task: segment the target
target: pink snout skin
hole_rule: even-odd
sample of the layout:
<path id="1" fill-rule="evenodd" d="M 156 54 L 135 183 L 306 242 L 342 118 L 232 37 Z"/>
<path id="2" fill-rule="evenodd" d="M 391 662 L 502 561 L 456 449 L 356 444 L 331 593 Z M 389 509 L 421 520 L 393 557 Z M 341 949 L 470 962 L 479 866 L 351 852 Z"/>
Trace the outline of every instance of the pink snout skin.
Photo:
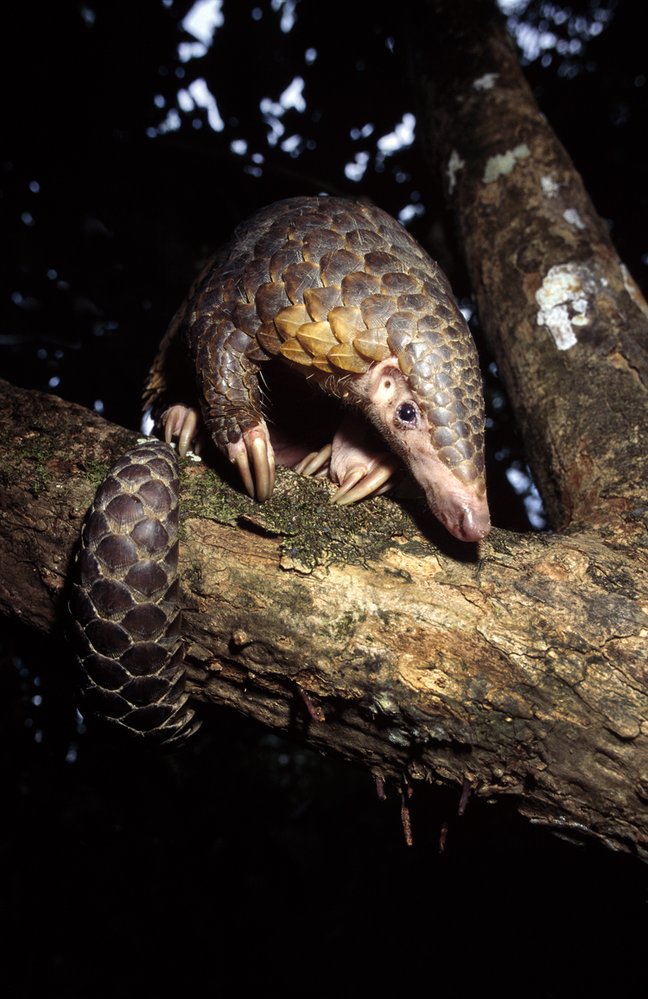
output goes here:
<path id="1" fill-rule="evenodd" d="M 459 540 L 466 542 L 479 542 L 489 533 L 491 525 L 489 511 L 486 500 L 472 497 L 470 502 L 458 502 L 454 504 L 446 504 L 440 509 L 433 509 L 434 513 L 450 533 Z"/>

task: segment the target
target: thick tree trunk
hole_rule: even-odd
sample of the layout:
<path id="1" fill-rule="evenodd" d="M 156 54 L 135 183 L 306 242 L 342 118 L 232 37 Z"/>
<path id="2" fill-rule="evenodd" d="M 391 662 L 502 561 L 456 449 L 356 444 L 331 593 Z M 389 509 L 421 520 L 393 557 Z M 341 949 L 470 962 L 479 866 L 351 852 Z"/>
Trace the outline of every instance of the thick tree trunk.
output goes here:
<path id="1" fill-rule="evenodd" d="M 648 481 L 646 446 L 648 422 L 648 308 L 626 268 L 622 265 L 569 157 L 541 113 L 522 74 L 512 44 L 490 0 L 430 0 L 415 7 L 416 30 L 410 32 L 414 83 L 421 102 L 420 129 L 433 168 L 440 173 L 456 220 L 482 324 L 493 347 L 520 424 L 532 465 L 555 527 L 571 523 L 606 524 L 618 518 L 632 520 L 638 509 L 645 509 Z"/>
<path id="2" fill-rule="evenodd" d="M 448 539 L 419 511 L 425 532 L 391 500 L 383 497 L 347 510 L 327 504 L 327 487 L 284 471 L 273 500 L 261 508 L 202 466 L 185 462 L 181 568 L 186 596 L 185 628 L 192 691 L 197 701 L 225 703 L 281 732 L 301 731 L 309 743 L 362 762 L 381 778 L 453 782 L 487 798 L 511 797 L 532 820 L 578 836 L 592 835 L 616 848 L 648 854 L 645 650 L 647 584 L 645 561 L 592 528 L 561 536 L 515 536 L 495 530 L 476 553 Z M 135 437 L 70 403 L 3 385 L 1 398 L 3 493 L 0 527 L 0 611 L 49 631 L 65 611 L 65 589 L 82 517 L 108 465 Z"/>

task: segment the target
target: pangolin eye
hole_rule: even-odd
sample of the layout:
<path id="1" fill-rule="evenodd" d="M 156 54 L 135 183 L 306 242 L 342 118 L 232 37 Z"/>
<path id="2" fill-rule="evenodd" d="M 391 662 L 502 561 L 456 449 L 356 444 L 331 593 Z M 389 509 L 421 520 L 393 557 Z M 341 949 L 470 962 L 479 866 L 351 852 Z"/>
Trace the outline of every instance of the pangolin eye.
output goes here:
<path id="1" fill-rule="evenodd" d="M 397 409 L 396 414 L 397 418 L 402 422 L 406 424 L 413 425 L 416 423 L 418 414 L 416 406 L 412 403 L 402 403 Z"/>

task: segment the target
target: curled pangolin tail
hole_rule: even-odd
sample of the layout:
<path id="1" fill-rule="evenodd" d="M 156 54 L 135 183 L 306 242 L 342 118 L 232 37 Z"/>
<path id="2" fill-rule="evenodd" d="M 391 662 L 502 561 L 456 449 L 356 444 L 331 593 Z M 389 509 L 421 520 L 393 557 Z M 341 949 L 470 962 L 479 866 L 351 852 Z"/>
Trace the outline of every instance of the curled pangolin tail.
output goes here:
<path id="1" fill-rule="evenodd" d="M 178 743 L 192 734 L 199 724 L 187 702 L 178 579 L 178 463 L 173 449 L 158 441 L 147 441 L 121 456 L 99 487 L 83 529 L 71 604 L 77 652 L 84 679 L 83 708 L 134 736 L 161 743 Z"/>

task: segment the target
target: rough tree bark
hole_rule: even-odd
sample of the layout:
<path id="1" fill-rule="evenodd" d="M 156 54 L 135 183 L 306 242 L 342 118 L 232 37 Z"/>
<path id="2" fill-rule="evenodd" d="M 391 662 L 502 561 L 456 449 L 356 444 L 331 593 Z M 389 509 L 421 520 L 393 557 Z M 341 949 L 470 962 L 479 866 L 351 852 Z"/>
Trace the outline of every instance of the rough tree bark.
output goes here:
<path id="1" fill-rule="evenodd" d="M 419 15 L 411 54 L 421 111 L 422 140 L 433 169 L 443 176 L 448 201 L 456 219 L 482 324 L 490 340 L 516 412 L 546 506 L 556 527 L 572 524 L 607 524 L 636 507 L 645 507 L 647 488 L 646 438 L 648 367 L 648 307 L 627 269 L 622 265 L 569 157 L 540 112 L 521 71 L 510 39 L 488 0 L 429 0 Z"/>
<path id="2" fill-rule="evenodd" d="M 415 54 L 431 125 L 430 141 L 455 207 L 484 325 L 490 334 L 559 535 L 518 536 L 495 529 L 475 553 L 445 537 L 420 508 L 411 517 L 387 497 L 344 510 L 327 505 L 326 487 L 283 472 L 273 501 L 260 508 L 204 467 L 185 463 L 182 555 L 190 679 L 196 701 L 226 703 L 280 731 L 300 730 L 310 743 L 365 763 L 378 778 L 451 782 L 484 798 L 512 798 L 530 819 L 577 837 L 593 836 L 612 847 L 648 856 L 648 764 L 645 636 L 647 632 L 645 350 L 646 316 L 568 159 L 537 110 L 504 33 L 491 18 L 454 21 L 441 2 L 428 4 L 434 30 L 422 38 L 433 81 Z M 0 511 L 0 611 L 50 631 L 65 609 L 65 583 L 82 518 L 104 470 L 135 437 L 68 403 L 2 386 L 2 505 Z M 436 36 L 451 57 L 431 51 Z"/>

